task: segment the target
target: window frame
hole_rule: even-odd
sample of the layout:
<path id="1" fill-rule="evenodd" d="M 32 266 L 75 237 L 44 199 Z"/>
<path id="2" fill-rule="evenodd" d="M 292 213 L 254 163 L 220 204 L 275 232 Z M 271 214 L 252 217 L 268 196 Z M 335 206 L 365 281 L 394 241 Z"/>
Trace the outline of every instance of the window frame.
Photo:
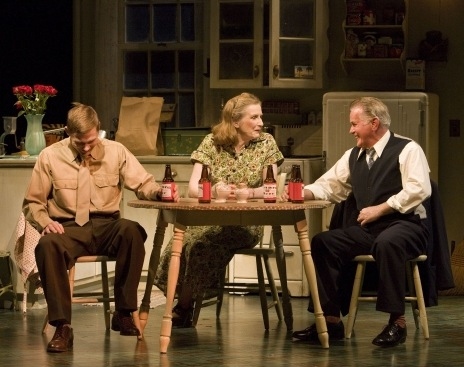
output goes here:
<path id="1" fill-rule="evenodd" d="M 203 53 L 204 37 L 203 32 L 204 0 L 119 0 L 118 57 L 118 81 L 119 95 L 136 97 L 159 96 L 170 94 L 174 96 L 174 100 L 165 100 L 165 103 L 176 103 L 176 110 L 173 122 L 165 127 L 192 127 L 199 126 L 202 120 L 203 90 Z M 150 7 L 163 4 L 176 5 L 176 38 L 175 42 L 157 43 L 153 40 L 154 15 L 153 10 L 149 8 L 149 32 L 147 41 L 139 42 L 126 42 L 126 6 L 137 5 L 146 5 Z M 152 76 L 151 72 L 152 56 L 153 52 L 174 52 L 175 57 L 174 88 L 153 88 L 151 80 Z M 127 52 L 141 52 L 146 53 L 147 69 L 147 88 L 135 89 L 125 89 L 125 60 Z M 179 54 L 184 51 L 194 51 L 194 79 L 192 88 L 184 88 L 179 86 Z M 181 28 L 179 11 L 182 4 L 194 4 L 194 26 L 195 36 L 193 41 L 180 41 L 180 34 Z M 185 118 L 185 108 L 181 109 L 183 105 L 182 97 L 188 95 L 193 96 L 193 115 L 191 121 Z"/>

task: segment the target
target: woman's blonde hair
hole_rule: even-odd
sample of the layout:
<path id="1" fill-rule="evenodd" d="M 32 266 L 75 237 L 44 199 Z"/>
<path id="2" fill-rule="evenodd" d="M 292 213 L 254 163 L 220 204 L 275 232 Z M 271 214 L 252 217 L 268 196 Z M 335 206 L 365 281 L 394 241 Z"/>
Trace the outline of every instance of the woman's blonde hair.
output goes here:
<path id="1" fill-rule="evenodd" d="M 261 105 L 260 99 L 254 95 L 249 93 L 243 93 L 230 99 L 225 104 L 221 113 L 221 118 L 218 124 L 212 127 L 212 131 L 215 145 L 220 146 L 234 146 L 237 142 L 237 132 L 234 123 L 242 119 L 246 108 L 250 105 Z"/>
<path id="2" fill-rule="evenodd" d="M 68 111 L 67 120 L 67 125 L 66 132 L 68 135 L 77 134 L 82 134 L 86 133 L 95 127 L 99 132 L 100 128 L 100 123 L 97 112 L 90 106 L 82 104 L 77 102 L 73 102 L 73 107 Z"/>

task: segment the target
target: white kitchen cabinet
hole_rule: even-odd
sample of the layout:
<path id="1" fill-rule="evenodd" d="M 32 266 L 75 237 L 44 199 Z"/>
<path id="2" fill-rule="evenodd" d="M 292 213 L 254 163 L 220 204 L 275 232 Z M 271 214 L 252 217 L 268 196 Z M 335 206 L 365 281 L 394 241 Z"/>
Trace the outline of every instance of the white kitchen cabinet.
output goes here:
<path id="1" fill-rule="evenodd" d="M 328 24 L 328 3 L 324 0 L 214 0 L 211 4 L 211 15 L 210 86 L 214 88 L 260 88 L 264 87 L 277 88 L 323 88 L 324 62 L 328 56 L 328 42 L 326 33 Z"/>

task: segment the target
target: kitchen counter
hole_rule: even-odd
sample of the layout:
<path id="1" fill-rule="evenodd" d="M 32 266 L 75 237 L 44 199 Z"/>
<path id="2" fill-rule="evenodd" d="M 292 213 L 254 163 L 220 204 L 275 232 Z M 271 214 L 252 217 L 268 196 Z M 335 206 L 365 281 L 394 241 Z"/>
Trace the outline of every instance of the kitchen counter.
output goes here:
<path id="1" fill-rule="evenodd" d="M 143 164 L 191 164 L 190 160 L 190 156 L 159 156 L 152 155 L 148 156 L 137 156 L 137 159 Z M 4 156 L 0 158 L 0 168 L 4 168 L 6 167 L 10 168 L 21 167 L 34 167 L 37 157 L 38 156 L 32 156 L 24 158 L 20 158 L 15 156 Z"/>

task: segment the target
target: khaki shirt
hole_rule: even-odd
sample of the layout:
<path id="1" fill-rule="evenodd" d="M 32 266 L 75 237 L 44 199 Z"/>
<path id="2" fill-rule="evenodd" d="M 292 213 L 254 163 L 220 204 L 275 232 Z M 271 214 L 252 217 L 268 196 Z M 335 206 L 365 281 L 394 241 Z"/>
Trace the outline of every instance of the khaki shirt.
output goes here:
<path id="1" fill-rule="evenodd" d="M 44 149 L 40 154 L 34 167 L 29 186 L 26 192 L 23 204 L 23 212 L 30 223 L 40 232 L 50 223 L 55 220 L 74 219 L 76 213 L 78 174 L 80 164 L 78 152 L 69 144 L 71 139 L 67 138 Z M 161 188 L 152 175 L 147 172 L 131 152 L 120 143 L 104 139 L 92 149 L 91 158 L 88 163 L 91 177 L 91 195 L 90 214 L 105 215 L 111 215 L 119 213 L 123 187 L 133 191 L 139 199 L 150 200 L 155 200 Z"/>

